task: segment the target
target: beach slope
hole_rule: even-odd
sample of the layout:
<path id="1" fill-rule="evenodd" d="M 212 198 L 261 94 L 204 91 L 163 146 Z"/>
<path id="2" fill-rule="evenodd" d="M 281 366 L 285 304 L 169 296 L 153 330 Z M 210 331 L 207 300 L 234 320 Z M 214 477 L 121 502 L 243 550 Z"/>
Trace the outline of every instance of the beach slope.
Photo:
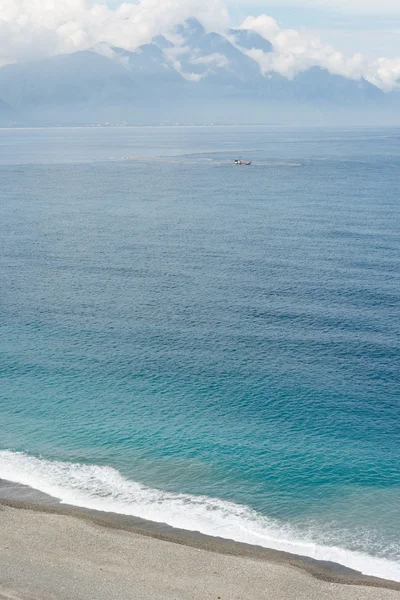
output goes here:
<path id="1" fill-rule="evenodd" d="M 27 600 L 178 600 L 182 599 L 249 600 L 264 599 L 283 600 L 400 600 L 400 591 L 365 585 L 346 585 L 317 578 L 310 573 L 286 564 L 249 556 L 218 552 L 204 548 L 189 546 L 100 524 L 93 519 L 43 510 L 33 510 L 2 504 L 0 508 L 0 599 Z"/>

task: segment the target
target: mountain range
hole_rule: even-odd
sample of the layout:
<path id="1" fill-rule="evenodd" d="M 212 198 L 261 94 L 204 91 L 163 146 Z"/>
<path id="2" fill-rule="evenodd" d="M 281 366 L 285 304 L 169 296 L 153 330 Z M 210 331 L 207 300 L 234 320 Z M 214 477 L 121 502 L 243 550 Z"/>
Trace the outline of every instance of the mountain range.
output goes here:
<path id="1" fill-rule="evenodd" d="M 121 48 L 102 46 L 95 49 L 9 65 L 0 68 L 0 122 L 4 123 L 12 121 L 17 124 L 50 124 L 143 123 L 153 124 L 174 122 L 185 123 L 225 122 L 232 123 L 285 121 L 286 116 L 296 114 L 314 116 L 339 111 L 360 114 L 397 106 L 397 94 L 386 94 L 364 79 L 356 81 L 313 67 L 290 80 L 275 72 L 262 74 L 258 63 L 250 55 L 256 50 L 267 54 L 273 52 L 272 44 L 254 31 L 242 29 L 231 29 L 224 35 L 206 31 L 196 19 L 190 19 L 177 27 L 171 39 L 159 35 L 133 52 Z"/>

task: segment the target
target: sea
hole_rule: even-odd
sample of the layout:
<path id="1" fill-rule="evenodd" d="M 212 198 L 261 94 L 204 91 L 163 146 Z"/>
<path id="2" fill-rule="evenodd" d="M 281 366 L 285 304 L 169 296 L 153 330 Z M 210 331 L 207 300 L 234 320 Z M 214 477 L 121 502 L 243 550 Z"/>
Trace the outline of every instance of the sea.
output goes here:
<path id="1" fill-rule="evenodd" d="M 66 504 L 135 516 L 176 527 L 338 563 L 367 574 L 400 581 L 400 129 L 347 128 L 211 127 L 168 127 L 0 129 L 0 477 L 47 493 Z M 234 166 L 235 158 L 252 161 L 251 166 Z"/>

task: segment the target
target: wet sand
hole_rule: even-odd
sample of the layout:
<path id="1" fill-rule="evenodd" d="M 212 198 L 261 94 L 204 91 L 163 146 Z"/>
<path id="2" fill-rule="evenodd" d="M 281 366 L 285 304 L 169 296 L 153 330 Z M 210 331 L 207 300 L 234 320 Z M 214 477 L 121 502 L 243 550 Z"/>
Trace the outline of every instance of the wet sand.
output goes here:
<path id="1" fill-rule="evenodd" d="M 365 576 L 334 564 L 323 563 L 292 555 L 184 531 L 130 517 L 60 505 L 54 499 L 27 488 L 3 482 L 0 486 L 0 599 L 29 600 L 167 600 L 190 599 L 251 600 L 255 599 L 292 600 L 400 600 L 400 584 Z"/>

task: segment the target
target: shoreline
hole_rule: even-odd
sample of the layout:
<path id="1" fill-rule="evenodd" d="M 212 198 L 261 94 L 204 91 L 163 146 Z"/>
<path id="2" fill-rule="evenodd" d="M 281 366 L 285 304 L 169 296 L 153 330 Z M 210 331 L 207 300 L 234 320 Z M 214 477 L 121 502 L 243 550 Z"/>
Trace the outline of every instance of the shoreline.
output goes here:
<path id="1" fill-rule="evenodd" d="M 61 503 L 56 499 L 32 488 L 0 479 L 0 511 L 8 508 L 36 514 L 73 518 L 109 531 L 115 531 L 151 539 L 222 556 L 241 558 L 283 567 L 295 571 L 299 571 L 320 581 L 345 586 L 358 586 L 391 590 L 400 592 L 400 582 L 393 581 L 365 575 L 337 563 L 321 561 L 298 555 L 211 536 L 196 532 L 174 528 L 168 525 L 121 514 L 104 512 Z"/>

